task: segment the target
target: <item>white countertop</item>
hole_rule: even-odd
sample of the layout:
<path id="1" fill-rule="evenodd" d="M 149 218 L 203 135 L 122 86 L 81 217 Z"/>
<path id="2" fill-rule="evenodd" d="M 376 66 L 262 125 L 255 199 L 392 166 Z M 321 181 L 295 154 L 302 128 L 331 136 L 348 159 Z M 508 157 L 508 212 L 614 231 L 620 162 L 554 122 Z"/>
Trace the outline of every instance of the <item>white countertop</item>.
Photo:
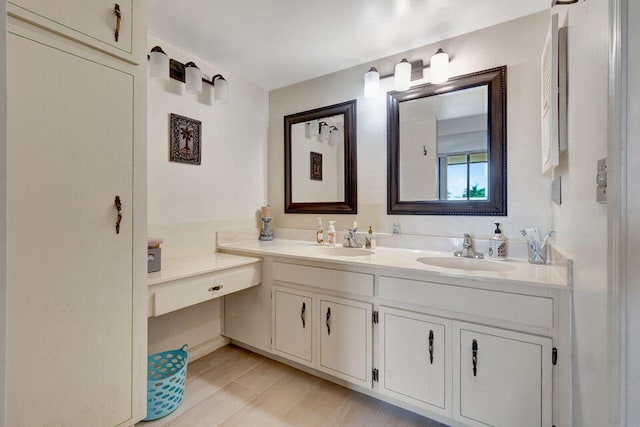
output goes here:
<path id="1" fill-rule="evenodd" d="M 147 286 L 151 286 L 170 281 L 198 275 L 236 267 L 261 262 L 260 258 L 233 255 L 222 253 L 208 253 L 199 255 L 177 258 L 170 258 L 162 261 L 162 270 L 157 272 L 148 273 L 147 280 Z"/>
<path id="2" fill-rule="evenodd" d="M 510 259 L 503 261 L 485 261 L 489 262 L 506 263 L 515 268 L 505 271 L 474 271 L 423 264 L 416 259 L 424 257 L 452 257 L 453 253 L 382 247 L 377 247 L 372 255 L 349 256 L 337 256 L 329 254 L 320 246 L 312 242 L 292 240 L 275 239 L 271 241 L 251 240 L 218 244 L 218 251 L 231 251 L 245 255 L 270 256 L 361 266 L 375 267 L 424 272 L 439 276 L 471 280 L 490 281 L 501 281 L 565 289 L 569 289 L 567 278 L 567 267 L 563 265 L 535 265 L 521 259 Z"/>

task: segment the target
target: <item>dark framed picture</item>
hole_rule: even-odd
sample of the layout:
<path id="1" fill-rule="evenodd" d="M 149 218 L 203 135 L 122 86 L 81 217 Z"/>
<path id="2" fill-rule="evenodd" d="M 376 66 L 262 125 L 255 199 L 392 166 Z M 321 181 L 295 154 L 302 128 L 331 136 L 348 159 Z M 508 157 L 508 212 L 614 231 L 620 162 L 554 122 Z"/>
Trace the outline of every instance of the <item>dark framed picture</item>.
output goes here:
<path id="1" fill-rule="evenodd" d="M 201 122 L 190 118 L 171 113 L 170 116 L 170 161 L 197 165 L 201 165 Z"/>
<path id="2" fill-rule="evenodd" d="M 322 181 L 322 153 L 310 152 L 310 179 L 313 180 Z"/>

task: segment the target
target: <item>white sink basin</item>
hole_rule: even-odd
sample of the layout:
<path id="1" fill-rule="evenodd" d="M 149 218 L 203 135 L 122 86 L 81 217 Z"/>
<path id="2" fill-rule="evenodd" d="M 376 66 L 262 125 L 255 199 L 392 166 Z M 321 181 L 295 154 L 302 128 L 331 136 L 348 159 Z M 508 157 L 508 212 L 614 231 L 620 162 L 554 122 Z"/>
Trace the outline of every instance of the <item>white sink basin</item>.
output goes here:
<path id="1" fill-rule="evenodd" d="M 514 270 L 515 266 L 502 262 L 489 261 L 484 259 L 465 258 L 452 256 L 450 257 L 428 257 L 418 258 L 417 261 L 427 265 L 431 265 L 440 267 L 473 271 L 507 271 Z"/>
<path id="2" fill-rule="evenodd" d="M 353 248 L 338 246 L 334 247 L 318 247 L 314 249 L 314 253 L 319 255 L 336 256 L 365 256 L 370 255 L 375 253 L 371 250 L 360 248 Z"/>

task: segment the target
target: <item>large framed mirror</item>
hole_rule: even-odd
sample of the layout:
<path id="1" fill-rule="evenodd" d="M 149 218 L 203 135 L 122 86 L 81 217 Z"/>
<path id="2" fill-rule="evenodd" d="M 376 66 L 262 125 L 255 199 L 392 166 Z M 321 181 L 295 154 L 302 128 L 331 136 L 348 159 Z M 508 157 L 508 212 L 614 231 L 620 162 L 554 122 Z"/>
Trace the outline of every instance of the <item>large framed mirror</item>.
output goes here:
<path id="1" fill-rule="evenodd" d="M 356 140 L 356 99 L 342 103 L 289 115 L 284 117 L 285 170 L 285 213 L 316 213 L 357 214 Z"/>
<path id="2" fill-rule="evenodd" d="M 506 66 L 496 68 L 455 77 L 442 84 L 424 84 L 403 92 L 389 92 L 387 100 L 388 126 L 388 214 L 507 216 Z"/>

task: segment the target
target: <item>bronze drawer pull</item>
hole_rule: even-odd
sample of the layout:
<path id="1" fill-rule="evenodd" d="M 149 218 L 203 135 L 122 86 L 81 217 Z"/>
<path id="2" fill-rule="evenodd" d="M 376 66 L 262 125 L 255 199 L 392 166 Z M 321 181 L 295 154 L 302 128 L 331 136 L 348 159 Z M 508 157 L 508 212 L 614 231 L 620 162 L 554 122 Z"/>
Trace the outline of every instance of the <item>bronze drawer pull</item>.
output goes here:
<path id="1" fill-rule="evenodd" d="M 218 285 L 211 287 L 207 290 L 210 292 L 212 292 L 220 290 L 223 288 L 223 285 Z"/>
<path id="2" fill-rule="evenodd" d="M 116 233 L 117 234 L 119 234 L 120 230 L 120 225 L 122 218 L 123 213 L 122 212 L 122 205 L 119 194 L 118 196 L 117 194 L 115 197 L 115 207 L 117 211 L 117 218 L 115 227 Z"/>
<path id="3" fill-rule="evenodd" d="M 119 4 L 115 4 L 114 11 L 114 12 L 116 16 L 116 26 L 114 34 L 115 38 L 115 41 L 118 42 L 119 40 L 119 35 L 121 24 L 121 13 Z"/>

